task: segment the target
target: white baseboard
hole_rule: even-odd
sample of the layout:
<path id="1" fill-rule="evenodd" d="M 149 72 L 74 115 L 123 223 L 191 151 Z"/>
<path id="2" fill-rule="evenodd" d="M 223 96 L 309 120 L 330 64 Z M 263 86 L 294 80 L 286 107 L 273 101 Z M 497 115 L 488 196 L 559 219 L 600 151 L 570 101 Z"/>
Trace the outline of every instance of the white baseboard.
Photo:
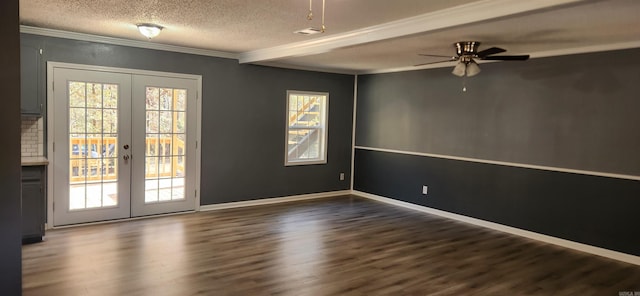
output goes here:
<path id="1" fill-rule="evenodd" d="M 358 196 L 390 204 L 415 210 L 459 221 L 491 229 L 520 236 L 552 244 L 596 255 L 636 265 L 640 265 L 640 257 L 624 253 L 589 245 L 529 231 L 496 223 L 474 218 L 427 207 L 367 193 L 353 190 L 351 193 Z"/>
<path id="2" fill-rule="evenodd" d="M 269 198 L 265 198 L 254 200 L 235 202 L 224 203 L 218 204 L 204 205 L 199 207 L 199 211 L 209 211 L 235 208 L 256 206 L 281 203 L 305 200 L 322 198 L 338 196 L 343 195 L 347 195 L 351 194 L 351 190 L 344 190 L 342 191 L 337 191 L 317 193 L 300 195 L 280 197 Z"/>

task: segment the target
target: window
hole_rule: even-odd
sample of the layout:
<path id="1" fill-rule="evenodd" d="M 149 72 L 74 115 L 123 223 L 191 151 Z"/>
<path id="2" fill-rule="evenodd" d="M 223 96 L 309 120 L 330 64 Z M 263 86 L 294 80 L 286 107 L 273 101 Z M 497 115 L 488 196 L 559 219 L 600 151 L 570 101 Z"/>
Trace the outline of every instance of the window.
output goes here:
<path id="1" fill-rule="evenodd" d="M 287 117 L 285 166 L 297 165 L 318 164 L 326 163 L 327 143 L 328 93 L 307 92 L 299 91 L 287 91 Z"/>

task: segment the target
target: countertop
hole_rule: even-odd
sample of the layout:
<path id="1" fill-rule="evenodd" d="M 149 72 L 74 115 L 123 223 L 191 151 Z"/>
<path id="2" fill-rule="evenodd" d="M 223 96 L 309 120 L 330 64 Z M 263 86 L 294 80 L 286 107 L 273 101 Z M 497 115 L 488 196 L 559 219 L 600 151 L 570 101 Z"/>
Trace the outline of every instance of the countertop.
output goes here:
<path id="1" fill-rule="evenodd" d="M 32 166 L 46 165 L 50 164 L 46 157 L 42 156 L 31 156 L 29 157 L 22 157 L 21 160 L 21 165 L 24 166 Z"/>

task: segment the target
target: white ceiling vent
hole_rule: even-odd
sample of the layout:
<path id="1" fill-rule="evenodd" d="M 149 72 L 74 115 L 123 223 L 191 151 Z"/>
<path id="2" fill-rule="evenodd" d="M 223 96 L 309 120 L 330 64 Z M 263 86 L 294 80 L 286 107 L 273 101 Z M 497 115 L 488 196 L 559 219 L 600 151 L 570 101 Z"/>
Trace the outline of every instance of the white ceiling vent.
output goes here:
<path id="1" fill-rule="evenodd" d="M 309 35 L 321 33 L 321 31 L 320 29 L 309 27 L 311 28 L 307 28 L 299 30 L 294 32 L 296 34 L 305 35 Z"/>

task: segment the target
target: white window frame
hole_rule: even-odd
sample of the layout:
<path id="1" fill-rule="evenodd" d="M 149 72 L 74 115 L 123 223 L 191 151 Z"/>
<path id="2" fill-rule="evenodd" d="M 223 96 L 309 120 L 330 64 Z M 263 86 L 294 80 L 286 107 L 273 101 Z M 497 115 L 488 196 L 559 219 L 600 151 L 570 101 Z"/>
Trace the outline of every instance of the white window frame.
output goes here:
<path id="1" fill-rule="evenodd" d="M 284 151 L 285 157 L 284 166 L 291 166 L 306 165 L 317 164 L 327 164 L 328 136 L 328 130 L 329 96 L 329 92 L 319 92 L 305 91 L 287 90 L 286 102 L 285 135 L 285 147 Z M 290 98 L 292 95 L 301 96 L 324 96 L 324 102 L 321 117 L 322 121 L 318 127 L 306 127 L 306 129 L 315 129 L 319 130 L 321 136 L 319 146 L 319 157 L 315 158 L 299 160 L 300 159 L 290 160 L 289 157 L 289 133 L 290 129 L 289 120 L 289 108 Z"/>

